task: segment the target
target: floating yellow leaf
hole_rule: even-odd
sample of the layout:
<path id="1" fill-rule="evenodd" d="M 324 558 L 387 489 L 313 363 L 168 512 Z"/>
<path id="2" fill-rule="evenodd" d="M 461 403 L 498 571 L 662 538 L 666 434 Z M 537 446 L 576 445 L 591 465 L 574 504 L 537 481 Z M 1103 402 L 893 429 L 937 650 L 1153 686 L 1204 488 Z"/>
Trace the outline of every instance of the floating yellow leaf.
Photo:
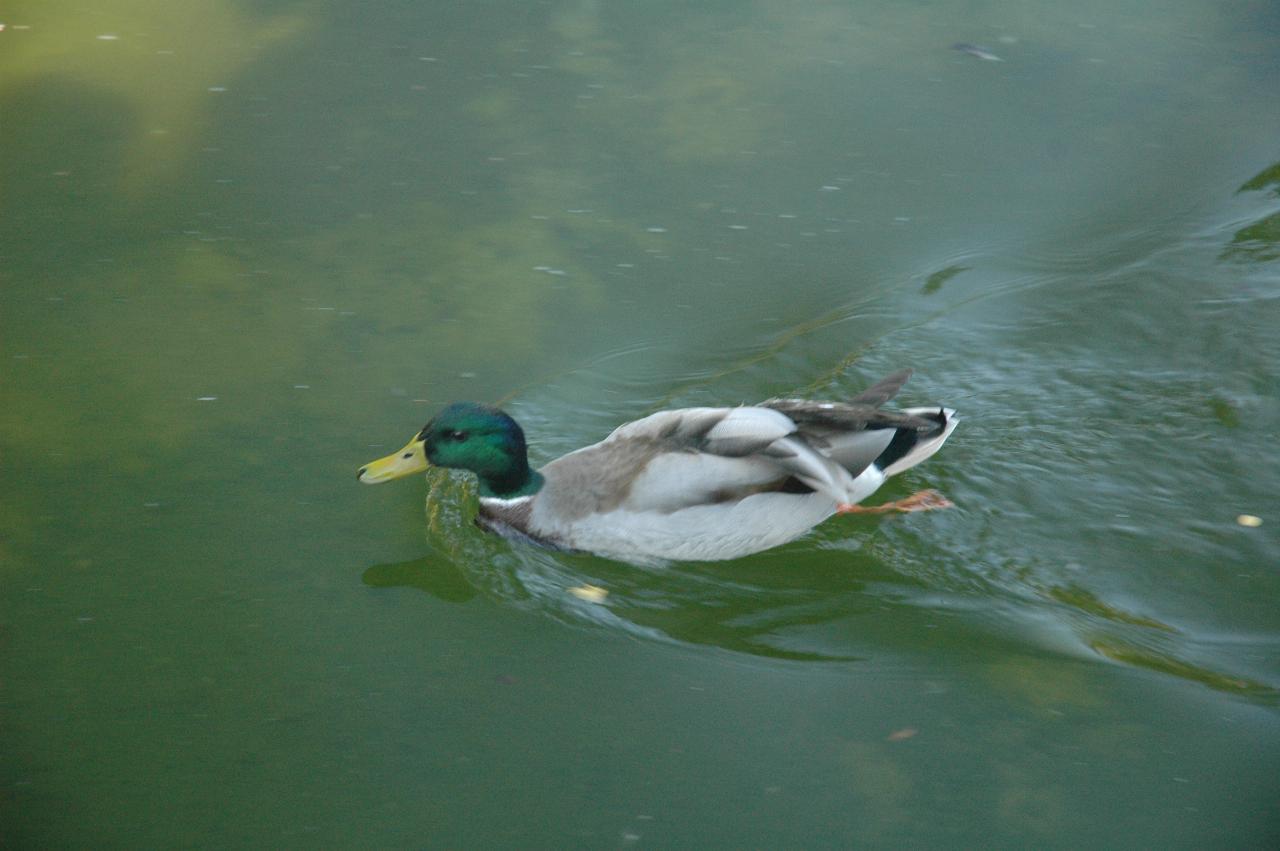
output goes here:
<path id="1" fill-rule="evenodd" d="M 569 593 L 578 598 L 593 603 L 601 603 L 608 597 L 608 591 L 602 587 L 587 584 L 589 585 L 576 586 L 569 589 Z"/>

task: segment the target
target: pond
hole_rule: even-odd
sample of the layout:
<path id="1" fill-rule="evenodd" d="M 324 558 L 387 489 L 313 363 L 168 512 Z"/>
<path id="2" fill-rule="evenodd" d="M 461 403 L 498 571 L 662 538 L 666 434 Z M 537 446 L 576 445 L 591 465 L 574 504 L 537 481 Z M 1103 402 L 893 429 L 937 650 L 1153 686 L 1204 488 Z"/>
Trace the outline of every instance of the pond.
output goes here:
<path id="1" fill-rule="evenodd" d="M 32 848 L 249 847 L 416 848 L 1273 847 L 1280 834 L 1280 185 L 1280 16 L 1272 2 L 710 2 L 340 2 L 336 0 L 44 0 L 10 4 L 0 25 L 0 751 L 0 845 Z M 473 526 L 475 481 L 442 472 L 367 489 L 353 479 L 359 465 L 398 448 L 450 400 L 500 403 L 526 428 L 535 465 L 602 438 L 618 424 L 669 407 L 750 403 L 785 393 L 844 400 L 901 366 L 916 370 L 895 404 L 956 407 L 962 420 L 942 452 L 887 484 L 869 504 L 935 487 L 956 505 L 947 511 L 833 518 L 794 543 L 734 561 L 635 565 L 508 542 Z"/>

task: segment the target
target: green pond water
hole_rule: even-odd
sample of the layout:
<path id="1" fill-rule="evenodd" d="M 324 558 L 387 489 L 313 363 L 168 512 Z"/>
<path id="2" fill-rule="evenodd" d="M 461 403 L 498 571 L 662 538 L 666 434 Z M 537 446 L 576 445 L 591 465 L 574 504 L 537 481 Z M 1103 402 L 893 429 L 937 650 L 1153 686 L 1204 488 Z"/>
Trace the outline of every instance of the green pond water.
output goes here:
<path id="1" fill-rule="evenodd" d="M 319 2 L 315 0 L 16 0 L 0 11 L 0 847 L 23 848 L 688 848 L 1015 847 L 1276 848 L 1280 832 L 1280 8 L 1262 0 L 1111 0 L 1003 2 Z M 602 437 L 616 424 L 670 406 L 748 402 L 795 391 L 842 399 L 902 365 L 917 370 L 898 402 L 955 406 L 964 421 L 940 454 L 887 485 L 871 502 L 937 487 L 956 508 L 907 516 L 837 517 L 792 545 L 733 562 L 642 567 L 508 543 L 471 526 L 473 485 L 447 474 L 363 488 L 355 468 L 398 447 L 452 399 L 500 402 L 527 428 L 535 464 Z M 588 584 L 609 592 L 596 602 L 570 592 Z"/>

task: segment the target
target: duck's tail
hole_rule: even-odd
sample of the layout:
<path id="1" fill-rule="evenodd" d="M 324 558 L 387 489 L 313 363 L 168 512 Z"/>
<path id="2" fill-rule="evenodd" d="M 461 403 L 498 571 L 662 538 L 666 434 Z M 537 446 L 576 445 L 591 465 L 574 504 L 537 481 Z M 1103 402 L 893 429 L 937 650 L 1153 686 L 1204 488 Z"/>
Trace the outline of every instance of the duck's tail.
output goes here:
<path id="1" fill-rule="evenodd" d="M 943 407 L 904 408 L 903 414 L 937 423 L 937 428 L 927 430 L 899 427 L 890 443 L 875 460 L 874 465 L 881 470 L 886 478 L 902 472 L 922 462 L 938 451 L 954 429 L 958 421 L 955 410 Z"/>

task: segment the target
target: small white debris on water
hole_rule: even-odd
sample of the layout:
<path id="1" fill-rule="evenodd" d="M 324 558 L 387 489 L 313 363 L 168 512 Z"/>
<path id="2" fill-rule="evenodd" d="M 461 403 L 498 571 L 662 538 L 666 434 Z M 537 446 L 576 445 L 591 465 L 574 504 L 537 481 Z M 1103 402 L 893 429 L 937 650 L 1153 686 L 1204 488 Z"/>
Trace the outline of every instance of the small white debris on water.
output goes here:
<path id="1" fill-rule="evenodd" d="M 647 227 L 645 232 L 654 233 L 663 233 L 667 232 L 667 229 L 663 227 Z"/>
<path id="2" fill-rule="evenodd" d="M 991 52 L 983 46 L 969 43 L 959 43 L 952 45 L 952 49 L 985 61 L 996 62 L 1003 62 L 1004 60 Z"/>
<path id="3" fill-rule="evenodd" d="M 841 187 L 833 185 L 824 185 L 820 187 L 820 191 L 825 192 L 833 192 L 840 191 Z"/>
<path id="4" fill-rule="evenodd" d="M 736 225 L 728 225 L 729 229 L 736 230 L 747 230 L 749 226 L 734 224 Z"/>
<path id="5" fill-rule="evenodd" d="M 602 587 L 587 584 L 589 585 L 577 586 L 568 589 L 569 593 L 578 598 L 593 603 L 601 603 L 608 597 L 608 591 Z"/>
<path id="6" fill-rule="evenodd" d="M 119 36 L 114 34 L 101 34 L 96 36 L 96 39 L 102 41 L 114 41 L 119 39 Z"/>
<path id="7" fill-rule="evenodd" d="M 1262 525 L 1262 518 L 1255 515 L 1247 514 L 1242 514 L 1237 516 L 1236 521 L 1240 526 L 1251 528 L 1255 528 Z"/>
<path id="8" fill-rule="evenodd" d="M 201 397 L 197 397 L 197 401 L 205 402 L 210 401 L 214 401 L 219 398 L 216 396 L 203 396 Z"/>
<path id="9" fill-rule="evenodd" d="M 208 91 L 212 93 L 219 93 L 226 92 L 227 88 L 223 86 L 214 86 L 208 88 Z"/>
<path id="10" fill-rule="evenodd" d="M 293 385 L 294 390 L 295 389 L 303 390 L 310 389 L 310 385 L 304 384 L 297 384 Z"/>

